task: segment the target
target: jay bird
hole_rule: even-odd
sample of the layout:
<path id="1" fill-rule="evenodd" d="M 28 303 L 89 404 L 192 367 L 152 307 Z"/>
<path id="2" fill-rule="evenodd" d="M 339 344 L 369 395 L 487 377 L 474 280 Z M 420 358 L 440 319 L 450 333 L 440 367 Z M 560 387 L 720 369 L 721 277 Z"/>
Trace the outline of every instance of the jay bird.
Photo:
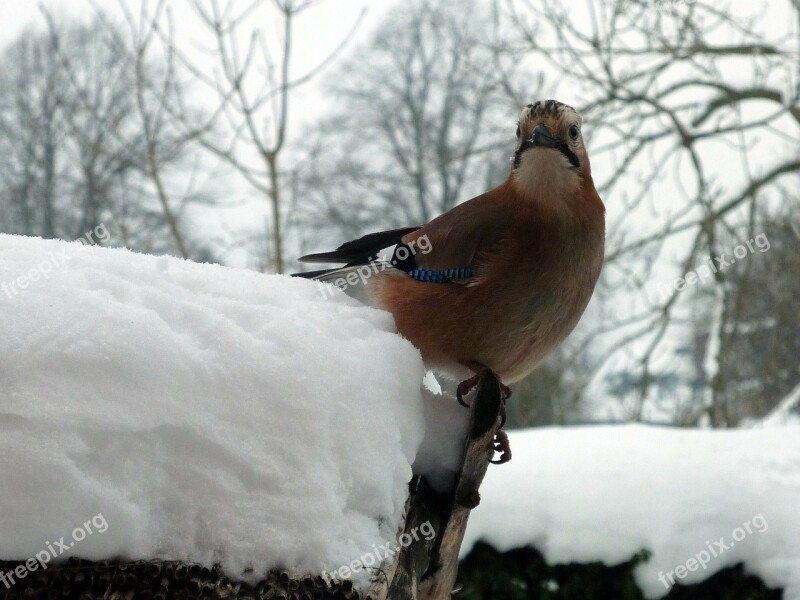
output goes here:
<path id="1" fill-rule="evenodd" d="M 303 256 L 300 261 L 345 264 L 339 268 L 297 274 L 343 286 L 348 274 L 359 272 L 361 298 L 393 314 L 399 332 L 420 350 L 426 366 L 461 381 L 457 389 L 458 401 L 481 381 L 482 374 L 489 369 L 499 378 L 503 400 L 511 394 L 507 385 L 525 377 L 573 331 L 590 300 L 603 263 L 606 211 L 593 183 L 588 156 L 581 133 L 582 119 L 575 109 L 552 99 L 527 105 L 520 114 L 513 164 L 508 178 L 497 187 L 459 205 L 426 224 L 370 234 L 345 243 L 334 251 Z M 498 462 L 510 460 L 510 450 L 501 422 L 494 448 L 502 454 Z M 369 277 L 364 277 L 365 264 L 373 267 Z"/>

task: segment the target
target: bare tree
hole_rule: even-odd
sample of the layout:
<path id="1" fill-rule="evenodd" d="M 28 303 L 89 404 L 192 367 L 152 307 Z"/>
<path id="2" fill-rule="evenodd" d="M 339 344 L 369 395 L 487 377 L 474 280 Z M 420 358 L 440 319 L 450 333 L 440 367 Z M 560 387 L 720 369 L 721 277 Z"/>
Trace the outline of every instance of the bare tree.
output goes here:
<path id="1" fill-rule="evenodd" d="M 196 94 L 212 99 L 213 108 L 200 120 L 185 96 L 165 104 L 165 111 L 206 150 L 232 168 L 251 188 L 264 195 L 269 205 L 268 227 L 261 238 L 268 242 L 260 268 L 283 272 L 284 266 L 285 184 L 281 161 L 287 146 L 292 91 L 313 79 L 340 51 L 346 39 L 314 68 L 298 76 L 293 75 L 291 66 L 294 49 L 293 27 L 297 16 L 317 4 L 318 0 L 257 0 L 245 3 L 234 0 L 191 0 L 192 12 L 212 43 L 212 48 L 189 48 L 176 37 L 171 12 L 159 3 L 152 12 L 144 8 L 135 22 L 146 25 L 144 36 L 147 40 L 153 32 L 180 70 L 191 75 L 196 88 L 204 88 Z M 280 24 L 279 43 L 275 44 L 260 28 L 251 26 L 257 15 L 259 22 L 276 16 Z"/>
<path id="2" fill-rule="evenodd" d="M 134 190 L 133 214 L 140 214 L 165 226 L 173 247 L 167 250 L 189 259 L 191 252 L 179 223 L 178 211 L 194 196 L 191 182 L 177 201 L 168 189 L 168 172 L 179 170 L 195 137 L 172 124 L 165 107 L 182 93 L 182 84 L 177 80 L 173 56 L 159 53 L 153 42 L 156 36 L 150 23 L 137 21 L 121 3 L 129 30 L 129 35 L 105 13 L 96 7 L 95 19 L 85 36 L 93 45 L 85 61 L 58 43 L 63 35 L 52 16 L 45 11 L 51 38 L 64 77 L 70 83 L 71 105 L 68 112 L 70 129 L 76 136 L 82 136 L 79 144 L 91 165 L 97 165 L 96 151 L 102 147 L 109 158 L 105 175 L 109 187 L 113 179 L 118 185 L 115 191 L 120 197 L 130 196 Z M 120 224 L 126 231 L 126 242 L 131 244 L 131 228 Z M 163 3 L 158 4 L 156 15 L 162 11 Z M 152 205 L 151 198 L 157 200 L 158 210 Z M 148 241 L 146 249 L 151 251 L 155 248 Z"/>
<path id="3" fill-rule="evenodd" d="M 707 418 L 715 426 L 735 426 L 746 420 L 764 417 L 776 408 L 800 382 L 800 370 L 796 358 L 800 349 L 799 311 L 797 301 L 800 278 L 800 257 L 797 252 L 800 241 L 800 212 L 786 209 L 796 197 L 788 197 L 785 206 L 775 214 L 760 213 L 757 218 L 758 227 L 762 232 L 755 240 L 755 254 L 763 253 L 763 257 L 748 257 L 733 264 L 726 272 L 726 285 L 716 287 L 721 293 L 706 299 L 707 309 L 714 319 L 695 322 L 693 344 L 699 357 L 708 355 L 707 345 L 716 344 L 716 364 L 699 372 L 698 377 L 705 377 L 710 370 L 716 375 L 712 383 L 715 393 L 708 396 L 708 402 L 700 405 L 699 417 Z M 735 239 L 729 244 L 739 243 L 742 248 L 748 247 Z M 745 256 L 742 249 L 737 255 Z"/>
<path id="4" fill-rule="evenodd" d="M 0 202 L 4 208 L 1 222 L 5 231 L 73 240 L 102 223 L 106 225 L 114 243 L 149 252 L 172 252 L 187 257 L 191 254 L 180 233 L 176 217 L 166 203 L 157 204 L 165 195 L 164 175 L 182 170 L 189 140 L 162 118 L 165 95 L 172 94 L 177 83 L 169 68 L 169 62 L 143 53 L 138 63 L 128 60 L 133 48 L 125 43 L 122 30 L 99 17 L 85 24 L 57 21 L 44 10 L 48 30 L 28 30 L 0 56 L 3 66 L 3 84 L 0 90 L 0 138 L 4 159 L 0 164 Z M 156 91 L 155 81 L 164 85 Z"/>
<path id="5" fill-rule="evenodd" d="M 64 82 L 52 57 L 53 53 L 50 43 L 32 31 L 26 30 L 17 41 L 6 49 L 1 59 L 3 63 L 0 78 L 0 147 L 2 151 L 0 166 L 2 178 L 3 229 L 8 232 L 30 234 L 51 238 L 67 234 L 58 216 L 56 201 L 60 151 L 63 146 L 63 123 L 62 113 Z"/>

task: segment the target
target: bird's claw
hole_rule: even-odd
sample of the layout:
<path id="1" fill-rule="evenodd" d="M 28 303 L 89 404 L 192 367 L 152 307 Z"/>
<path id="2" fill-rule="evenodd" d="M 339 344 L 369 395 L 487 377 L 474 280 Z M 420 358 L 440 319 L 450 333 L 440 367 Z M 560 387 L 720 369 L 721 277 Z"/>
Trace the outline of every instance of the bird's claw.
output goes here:
<path id="1" fill-rule="evenodd" d="M 473 389 L 477 386 L 480 380 L 480 375 L 475 375 L 459 383 L 456 390 L 457 401 L 463 406 L 469 408 L 471 405 L 464 401 L 464 397 Z"/>
<path id="2" fill-rule="evenodd" d="M 477 373 L 469 378 L 459 383 L 456 390 L 456 394 L 459 404 L 465 407 L 471 407 L 464 399 L 481 381 L 482 375 L 486 372 L 491 370 L 488 367 L 476 362 L 465 363 Z M 504 403 L 512 395 L 512 391 L 510 387 L 502 383 L 498 378 L 498 383 L 501 401 Z"/>
<path id="3" fill-rule="evenodd" d="M 493 448 L 494 452 L 501 452 L 499 459 L 493 459 L 489 462 L 493 464 L 503 464 L 510 461 L 512 456 L 508 437 L 505 431 L 499 429 L 495 435 L 493 443 Z"/>

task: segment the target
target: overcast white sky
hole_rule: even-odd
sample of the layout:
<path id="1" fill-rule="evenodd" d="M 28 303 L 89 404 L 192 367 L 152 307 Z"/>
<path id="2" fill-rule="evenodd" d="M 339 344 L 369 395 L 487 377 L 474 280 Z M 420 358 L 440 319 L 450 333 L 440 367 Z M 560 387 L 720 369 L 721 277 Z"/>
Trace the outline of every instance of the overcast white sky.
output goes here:
<path id="1" fill-rule="evenodd" d="M 295 43 L 292 58 L 293 72 L 295 76 L 301 75 L 314 67 L 345 39 L 363 10 L 364 15 L 354 35 L 344 50 L 344 54 L 354 49 L 367 38 L 396 0 L 324 0 L 298 18 L 294 29 Z M 69 16 L 90 16 L 93 10 L 90 0 L 0 0 L 0 49 L 10 42 L 25 28 L 32 25 L 45 26 L 40 5 L 44 7 L 59 18 Z M 172 7 L 179 34 L 186 36 L 197 42 L 201 41 L 201 32 L 195 27 L 196 23 L 189 17 L 189 0 L 169 0 L 168 4 Z M 294 100 L 294 119 L 310 113 L 309 109 L 321 99 L 318 81 L 302 89 Z M 252 24 L 262 26 L 268 36 L 274 23 L 266 16 L 260 24 L 258 18 L 250 20 Z M 97 5 L 110 11 L 115 10 L 118 4 L 117 0 L 96 0 Z M 135 12 L 141 4 L 140 0 L 125 0 Z M 156 3 L 151 0 L 143 0 L 151 6 Z M 240 2 L 240 6 L 246 6 L 248 2 Z M 227 0 L 221 0 L 221 4 L 226 4 Z M 294 125 L 300 125 L 296 119 Z"/>

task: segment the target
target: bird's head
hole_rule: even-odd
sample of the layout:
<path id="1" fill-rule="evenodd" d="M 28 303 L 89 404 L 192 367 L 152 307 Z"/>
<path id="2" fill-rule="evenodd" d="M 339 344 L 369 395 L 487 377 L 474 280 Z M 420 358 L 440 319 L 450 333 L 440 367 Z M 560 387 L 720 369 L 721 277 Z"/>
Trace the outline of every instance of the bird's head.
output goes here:
<path id="1" fill-rule="evenodd" d="M 521 112 L 517 132 L 517 146 L 513 159 L 512 177 L 525 191 L 535 194 L 550 195 L 577 190 L 584 182 L 591 180 L 590 166 L 581 131 L 582 119 L 574 108 L 554 100 L 543 100 L 526 106 Z"/>

